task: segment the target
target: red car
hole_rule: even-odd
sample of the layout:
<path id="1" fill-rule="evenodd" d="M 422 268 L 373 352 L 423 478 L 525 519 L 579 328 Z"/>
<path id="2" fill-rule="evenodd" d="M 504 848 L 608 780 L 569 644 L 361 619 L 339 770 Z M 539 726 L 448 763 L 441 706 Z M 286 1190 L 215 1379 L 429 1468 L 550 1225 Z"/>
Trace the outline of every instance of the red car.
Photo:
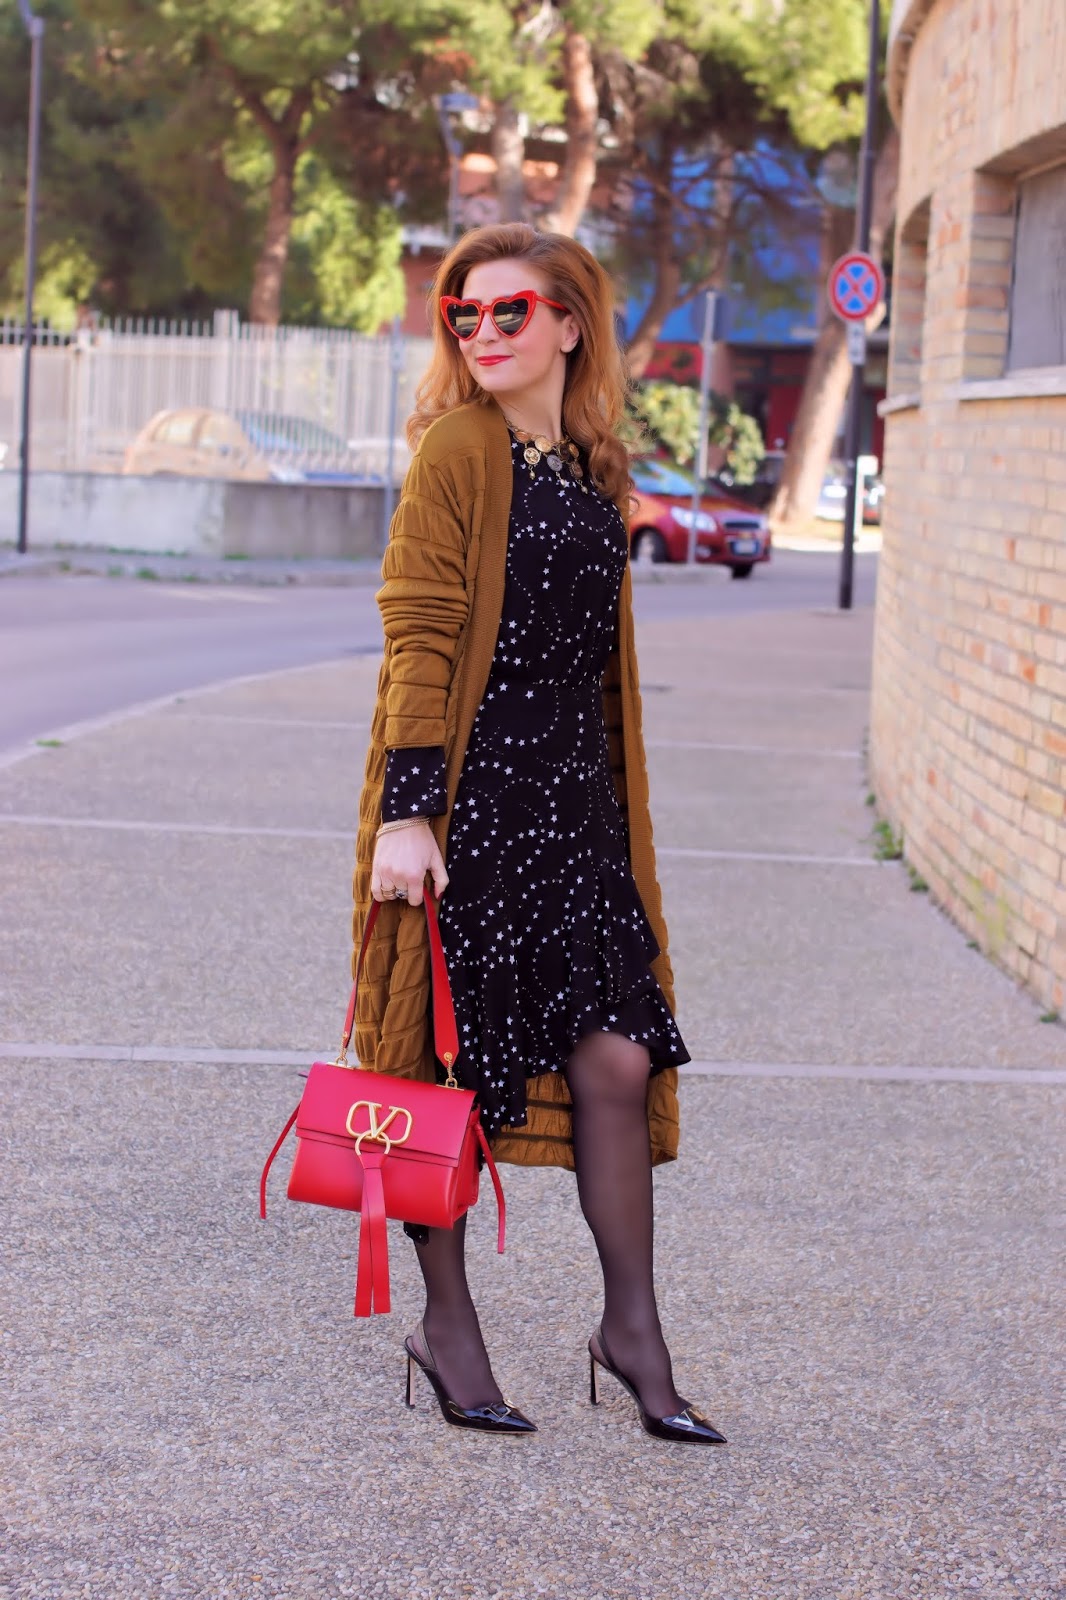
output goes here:
<path id="1" fill-rule="evenodd" d="M 631 549 L 635 558 L 662 562 L 687 562 L 691 531 L 695 525 L 695 558 L 698 563 L 728 565 L 734 578 L 749 578 L 756 564 L 771 560 L 771 538 L 766 517 L 724 494 L 702 495 L 696 512 L 692 507 L 694 482 L 674 466 L 654 459 L 635 462 L 631 470 L 637 499 L 630 516 Z"/>

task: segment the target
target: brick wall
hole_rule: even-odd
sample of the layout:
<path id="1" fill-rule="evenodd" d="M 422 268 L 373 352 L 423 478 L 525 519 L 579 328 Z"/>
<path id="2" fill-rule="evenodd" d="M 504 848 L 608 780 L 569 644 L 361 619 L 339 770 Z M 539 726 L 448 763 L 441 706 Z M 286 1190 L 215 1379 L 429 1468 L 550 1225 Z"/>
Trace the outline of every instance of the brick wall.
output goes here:
<path id="1" fill-rule="evenodd" d="M 890 392 L 920 399 L 888 416 L 886 426 L 884 544 L 878 592 L 871 730 L 871 778 L 882 812 L 904 836 L 905 854 L 966 933 L 1032 989 L 1046 1009 L 1066 1012 L 1066 371 L 1040 368 L 1041 384 L 1005 381 L 1017 185 L 1027 172 L 1066 153 L 1066 9 L 1065 0 L 939 0 L 930 8 L 917 0 L 918 22 L 905 64 L 901 113 L 902 155 L 897 257 L 906 273 L 904 315 L 895 317 Z"/>

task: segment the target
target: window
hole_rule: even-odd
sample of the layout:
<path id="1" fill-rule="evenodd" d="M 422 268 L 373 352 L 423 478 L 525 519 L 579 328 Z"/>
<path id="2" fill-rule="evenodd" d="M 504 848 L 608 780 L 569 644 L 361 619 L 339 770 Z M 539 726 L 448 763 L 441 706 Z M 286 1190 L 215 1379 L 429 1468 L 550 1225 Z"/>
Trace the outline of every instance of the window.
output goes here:
<path id="1" fill-rule="evenodd" d="M 154 442 L 188 446 L 192 445 L 199 413 L 192 411 L 178 411 L 165 416 L 155 431 Z"/>
<path id="2" fill-rule="evenodd" d="M 1007 371 L 1053 366 L 1066 366 L 1066 162 L 1019 181 L 1017 218 L 1010 302 L 1010 324 Z"/>
<path id="3" fill-rule="evenodd" d="M 232 420 L 221 414 L 208 414 L 203 421 L 197 441 L 200 449 L 221 456 L 237 455 L 246 449 L 246 442 L 240 429 Z"/>
<path id="4" fill-rule="evenodd" d="M 891 349 L 888 389 L 890 397 L 915 394 L 920 390 L 923 334 L 926 293 L 928 244 L 930 225 L 930 203 L 928 199 L 915 208 L 902 227 L 897 242 L 892 283 L 892 316 Z"/>

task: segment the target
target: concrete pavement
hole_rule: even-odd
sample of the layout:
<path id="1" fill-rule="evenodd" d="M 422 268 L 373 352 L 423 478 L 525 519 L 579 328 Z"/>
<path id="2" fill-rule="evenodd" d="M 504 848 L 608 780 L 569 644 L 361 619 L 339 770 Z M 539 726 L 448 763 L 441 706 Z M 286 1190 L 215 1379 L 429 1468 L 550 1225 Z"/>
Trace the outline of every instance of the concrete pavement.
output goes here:
<path id="1" fill-rule="evenodd" d="M 682 1082 L 683 1159 L 658 1174 L 660 1297 L 682 1387 L 730 1436 L 726 1451 L 684 1450 L 645 1438 L 623 1393 L 590 1410 L 583 1347 L 597 1310 L 595 1262 L 567 1174 L 505 1170 L 511 1222 L 507 1255 L 494 1256 L 488 1210 L 473 1219 L 472 1275 L 504 1390 L 542 1424 L 535 1440 L 490 1442 L 444 1427 L 424 1386 L 413 1414 L 402 1408 L 401 1339 L 419 1312 L 415 1264 L 398 1228 L 391 1239 L 395 1314 L 357 1325 L 350 1316 L 355 1219 L 287 1204 L 278 1173 L 270 1222 L 256 1218 L 258 1166 L 300 1090 L 299 1063 L 333 1047 L 346 986 L 352 822 L 377 663 L 361 657 L 186 697 L 9 766 L 0 776 L 4 1255 L 3 1600 L 193 1599 L 672 1600 L 893 1600 L 897 1597 L 1051 1600 L 1062 1591 L 1059 1371 L 1063 1279 L 1057 1217 L 1066 1039 L 911 886 L 903 866 L 875 862 L 861 758 L 868 686 L 871 614 L 795 613 L 645 623 L 640 640 L 653 801 L 684 1033 L 696 1061 Z"/>

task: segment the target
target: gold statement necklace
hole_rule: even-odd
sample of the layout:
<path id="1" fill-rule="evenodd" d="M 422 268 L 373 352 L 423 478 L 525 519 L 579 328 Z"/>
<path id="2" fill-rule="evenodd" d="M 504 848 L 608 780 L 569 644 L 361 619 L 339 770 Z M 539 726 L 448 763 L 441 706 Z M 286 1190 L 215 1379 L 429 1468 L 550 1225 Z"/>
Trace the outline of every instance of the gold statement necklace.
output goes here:
<path id="1" fill-rule="evenodd" d="M 536 468 L 543 457 L 554 473 L 563 479 L 564 471 L 579 485 L 583 493 L 588 493 L 584 480 L 584 470 L 580 463 L 578 446 L 564 433 L 558 441 L 550 441 L 545 434 L 534 434 L 509 422 L 508 427 L 518 443 L 524 446 L 523 457 L 527 465 L 531 480 L 535 475 Z"/>

